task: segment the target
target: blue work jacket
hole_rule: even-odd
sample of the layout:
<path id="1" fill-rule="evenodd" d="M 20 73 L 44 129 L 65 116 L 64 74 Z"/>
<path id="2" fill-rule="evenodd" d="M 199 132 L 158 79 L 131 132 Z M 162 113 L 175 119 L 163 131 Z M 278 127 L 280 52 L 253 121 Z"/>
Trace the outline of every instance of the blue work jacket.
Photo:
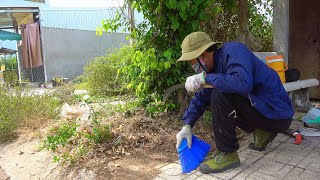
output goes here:
<path id="1" fill-rule="evenodd" d="M 214 71 L 207 74 L 205 78 L 206 83 L 213 85 L 213 87 L 224 93 L 235 93 L 247 98 L 251 101 L 251 103 L 262 115 L 271 120 L 279 120 L 292 118 L 294 112 L 291 100 L 290 99 L 282 84 L 277 72 L 270 68 L 250 51 L 244 44 L 237 42 L 228 42 L 214 52 Z M 182 118 L 186 124 L 193 126 L 197 120 L 204 112 L 207 106 L 210 106 L 211 96 L 212 89 L 201 89 L 201 91 L 197 92 L 191 101 L 188 108 L 185 112 Z"/>

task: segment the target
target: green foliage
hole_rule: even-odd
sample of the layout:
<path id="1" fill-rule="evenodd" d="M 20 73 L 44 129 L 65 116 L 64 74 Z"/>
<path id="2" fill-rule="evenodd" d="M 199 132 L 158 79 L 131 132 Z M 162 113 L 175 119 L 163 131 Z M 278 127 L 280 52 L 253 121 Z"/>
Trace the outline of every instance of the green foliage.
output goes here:
<path id="1" fill-rule="evenodd" d="M 273 36 L 272 33 L 272 17 L 273 15 L 272 0 L 250 0 L 249 3 L 250 16 L 249 21 L 249 28 L 255 36 L 260 37 L 262 40 L 263 49 L 260 51 L 272 51 Z"/>
<path id="2" fill-rule="evenodd" d="M 210 126 L 212 123 L 212 112 L 210 111 L 205 111 L 205 112 L 202 117 L 203 117 L 203 124 L 206 125 Z"/>
<path id="3" fill-rule="evenodd" d="M 119 49 L 117 49 L 113 52 L 101 57 L 97 57 L 86 66 L 84 74 L 83 81 L 89 89 L 88 89 L 91 94 L 99 96 L 112 95 L 121 94 L 126 93 L 126 87 L 128 83 L 127 75 L 118 70 L 129 65 L 130 63 L 132 54 L 134 53 L 133 48 L 129 46 L 124 46 Z"/>
<path id="4" fill-rule="evenodd" d="M 5 64 L 6 70 L 12 70 L 17 69 L 17 60 L 16 56 L 4 56 L 4 58 L 1 58 L 1 64 Z"/>
<path id="5" fill-rule="evenodd" d="M 55 151 L 58 147 L 60 145 L 64 146 L 67 145 L 71 137 L 75 135 L 77 126 L 75 122 L 71 121 L 72 122 L 67 121 L 63 123 L 62 123 L 60 127 L 57 127 L 51 130 L 51 133 L 53 134 L 49 134 L 46 138 L 44 145 L 48 151 L 49 150 Z"/>
<path id="6" fill-rule="evenodd" d="M 239 27 L 238 10 L 238 6 L 237 1 L 231 0 L 218 0 L 214 2 L 213 1 L 212 5 L 215 10 L 215 12 L 211 13 L 210 16 L 210 21 L 207 21 L 201 24 L 201 27 L 216 41 L 224 42 L 233 41 L 237 39 L 238 31 Z"/>
<path id="7" fill-rule="evenodd" d="M 61 162 L 63 166 L 67 163 L 73 165 L 80 161 L 82 159 L 86 159 L 89 155 L 93 153 L 95 145 L 99 143 L 104 143 L 108 141 L 111 137 L 111 127 L 106 124 L 102 124 L 99 118 L 100 113 L 93 110 L 89 103 L 90 99 L 85 100 L 86 104 L 90 107 L 90 116 L 91 124 L 85 124 L 79 125 L 75 119 L 71 120 L 64 120 L 61 124 L 50 129 L 49 133 L 48 133 L 43 141 L 42 145 L 39 149 L 45 149 L 51 151 L 53 154 L 53 162 Z"/>
<path id="8" fill-rule="evenodd" d="M 176 60 L 181 56 L 181 50 L 180 46 L 184 38 L 190 33 L 196 31 L 203 31 L 207 32 L 217 41 L 225 41 L 236 40 L 237 38 L 239 24 L 238 19 L 238 6 L 237 1 L 227 0 L 218 0 L 214 1 L 208 0 L 165 0 L 161 1 L 151 0 L 127 0 L 133 7 L 143 14 L 146 21 L 134 26 L 130 24 L 126 18 L 118 13 L 115 19 L 102 21 L 102 27 L 98 28 L 97 33 L 101 35 L 102 30 L 108 32 L 117 30 L 120 26 L 124 26 L 126 31 L 131 32 L 129 37 L 135 40 L 134 52 L 131 59 L 126 66 L 121 67 L 119 72 L 126 74 L 128 82 L 128 88 L 133 90 L 142 103 L 152 115 L 156 111 L 166 110 L 170 108 L 159 105 L 164 90 L 175 84 L 184 82 L 186 77 L 192 73 L 190 66 L 186 63 L 177 63 Z M 263 3 L 267 1 L 255 0 L 250 0 L 250 29 L 263 40 L 265 47 L 269 47 L 270 43 L 271 24 L 266 22 L 266 15 L 256 12 L 257 8 L 254 4 Z M 261 26 L 262 23 L 267 26 Z"/>
<path id="9" fill-rule="evenodd" d="M 42 96 L 36 95 L 32 95 L 27 89 L 23 89 L 20 87 L 16 87 L 12 89 L 0 86 L 0 107 L 1 111 L 0 116 L 0 143 L 13 138 L 15 134 L 15 130 L 20 127 L 28 126 L 29 124 L 33 124 L 34 121 L 40 119 L 51 119 L 56 118 L 57 114 L 56 110 L 59 105 L 59 101 L 53 96 L 47 94 Z"/>
<path id="10" fill-rule="evenodd" d="M 121 17 L 119 13 L 117 12 L 115 17 L 113 18 L 115 19 L 110 19 L 102 20 L 101 25 L 102 23 L 102 27 L 97 27 L 96 31 L 96 35 L 102 36 L 103 30 L 107 31 L 106 32 L 110 31 L 114 31 L 118 30 L 119 27 L 121 27 L 121 25 L 120 21 Z"/>
<path id="11" fill-rule="evenodd" d="M 224 42 L 230 41 L 234 41 L 238 39 L 239 17 L 239 7 L 237 1 L 231 0 L 216 0 L 213 4 L 216 13 L 210 14 L 211 20 L 203 23 L 201 25 L 204 29 L 214 40 Z M 272 0 L 248 0 L 249 12 L 249 28 L 252 33 L 257 37 L 261 38 L 263 47 L 262 51 L 272 51 Z"/>
<path id="12" fill-rule="evenodd" d="M 130 82 L 127 87 L 131 89 L 135 90 L 136 94 L 139 98 L 143 98 L 150 94 L 154 92 L 161 92 L 164 87 L 168 87 L 173 85 L 185 79 L 181 76 L 181 72 L 175 68 L 175 70 L 170 71 L 172 64 L 164 58 L 160 60 L 157 57 L 155 49 L 151 48 L 144 52 L 142 51 L 137 51 L 133 54 L 131 63 L 121 69 L 120 72 L 127 73 Z M 172 52 L 168 51 L 163 54 L 170 58 Z M 166 55 L 166 53 L 170 55 Z"/>
<path id="13" fill-rule="evenodd" d="M 18 76 L 17 65 L 17 61 L 16 56 L 4 56 L 4 58 L 1 58 L 0 64 L 3 65 L 5 65 L 5 71 L 3 72 L 3 76 L 5 84 L 11 86 L 17 86 L 19 83 Z"/>
<path id="14" fill-rule="evenodd" d="M 133 0 L 127 0 L 132 3 L 134 8 L 143 13 L 145 18 L 149 21 L 145 22 L 147 25 L 148 29 L 139 29 L 140 31 L 143 30 L 146 32 L 140 33 L 142 38 L 134 36 L 133 38 L 137 38 L 143 42 L 143 46 L 147 49 L 151 48 L 155 48 L 159 52 L 158 56 L 163 57 L 168 61 L 173 62 L 179 57 L 181 52 L 180 45 L 185 36 L 192 32 L 200 30 L 199 24 L 206 21 L 210 20 L 209 9 L 211 8 L 212 0 L 197 0 L 193 1 L 187 0 L 179 0 L 181 1 L 173 0 L 158 1 L 142 0 L 137 1 Z M 166 52 L 170 52 L 170 56 L 164 57 L 162 53 Z M 174 61 L 169 61 L 171 57 Z"/>
<path id="15" fill-rule="evenodd" d="M 7 85 L 13 86 L 17 86 L 19 83 L 18 75 L 16 70 L 7 70 L 3 72 L 3 74 L 4 80 Z"/>
<path id="16" fill-rule="evenodd" d="M 145 107 L 146 111 L 146 114 L 150 116 L 154 116 L 153 115 L 158 113 L 159 112 L 163 112 L 174 111 L 172 110 L 176 109 L 176 105 L 174 103 L 170 102 L 165 102 L 167 103 L 162 102 L 162 96 L 155 93 L 151 93 L 147 98 L 141 98 L 140 102 L 139 103 L 141 106 Z"/>
<path id="17" fill-rule="evenodd" d="M 93 109 L 89 104 L 92 102 L 90 98 L 84 100 L 86 103 L 90 108 L 91 113 L 89 119 L 91 119 L 93 123 L 92 127 L 92 131 L 84 135 L 90 140 L 91 140 L 96 143 L 101 143 L 107 141 L 110 137 L 111 127 L 108 125 L 102 125 L 99 119 L 100 113 L 93 110 Z"/>
<path id="18" fill-rule="evenodd" d="M 210 19 L 209 13 L 203 9 L 209 9 L 211 4 L 211 0 L 197 0 L 193 1 L 185 0 L 178 1 L 174 0 L 158 1 L 153 1 L 145 0 L 139 1 L 129 0 L 133 7 L 144 14 L 146 21 L 138 25 L 133 30 L 129 23 L 122 18 L 118 18 L 123 26 L 125 26 L 127 30 L 131 32 L 130 37 L 136 40 L 135 52 L 132 57 L 132 61 L 122 68 L 119 72 L 126 73 L 129 81 L 128 88 L 135 90 L 135 94 L 147 105 L 156 104 L 155 99 L 152 94 L 155 93 L 159 98 L 155 98 L 160 101 L 162 95 L 165 89 L 175 84 L 184 82 L 187 75 L 191 73 L 191 69 L 187 63 L 176 63 L 176 61 L 181 54 L 181 50 L 180 45 L 185 36 L 191 32 L 201 30 L 199 24 Z M 119 24 L 107 19 L 102 25 L 106 32 L 112 30 Z M 169 105 L 171 107 L 158 107 L 150 108 L 151 113 L 155 109 L 164 110 L 173 107 Z M 104 24 L 109 21 L 108 25 Z"/>

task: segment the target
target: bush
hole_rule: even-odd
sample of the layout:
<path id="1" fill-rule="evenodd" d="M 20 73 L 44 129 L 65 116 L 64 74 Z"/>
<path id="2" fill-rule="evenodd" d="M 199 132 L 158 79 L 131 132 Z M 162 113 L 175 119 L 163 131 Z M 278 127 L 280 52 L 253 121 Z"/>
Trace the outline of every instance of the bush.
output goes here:
<path id="1" fill-rule="evenodd" d="M 123 73 L 119 72 L 119 69 L 130 64 L 132 54 L 134 52 L 132 47 L 125 45 L 118 49 L 117 49 L 111 53 L 101 57 L 97 57 L 85 67 L 84 75 L 83 79 L 84 83 L 87 83 L 88 91 L 89 89 L 90 94 L 98 96 L 105 96 L 123 94 L 128 92 L 126 86 L 128 82 L 127 78 Z"/>
<path id="2" fill-rule="evenodd" d="M 147 113 L 151 115 L 155 113 L 175 109 L 174 104 L 165 105 L 161 104 L 162 95 L 166 89 L 173 85 L 185 82 L 185 78 L 194 72 L 188 63 L 177 63 L 176 61 L 181 55 L 181 44 L 186 35 L 192 32 L 201 30 L 200 25 L 204 22 L 210 20 L 210 16 L 211 11 L 217 11 L 212 7 L 212 1 L 208 0 L 195 1 L 183 0 L 180 1 L 172 0 L 157 1 L 143 0 L 138 1 L 134 0 L 128 0 L 136 10 L 143 13 L 146 20 L 138 24 L 134 28 L 123 18 L 116 16 L 115 19 L 102 21 L 102 27 L 97 29 L 97 33 L 102 34 L 103 29 L 105 32 L 114 31 L 118 28 L 119 24 L 124 26 L 130 32 L 130 37 L 135 39 L 136 50 L 132 57 L 132 62 L 120 70 L 127 74 L 129 78 L 128 88 L 135 91 L 135 95 L 141 100 L 142 105 L 146 106 Z M 211 9 L 210 13 L 204 10 L 207 9 Z"/>
<path id="3" fill-rule="evenodd" d="M 7 70 L 3 72 L 4 80 L 4 81 L 6 84 L 14 86 L 18 84 L 19 82 L 18 75 L 16 70 Z"/>
<path id="4" fill-rule="evenodd" d="M 18 65 L 17 67 L 17 57 L 15 56 L 4 56 L 4 58 L 1 58 L 1 64 L 5 64 L 6 71 L 7 70 L 13 70 L 17 69 Z"/>
<path id="5" fill-rule="evenodd" d="M 57 115 L 56 108 L 58 108 L 60 104 L 58 99 L 48 94 L 39 96 L 40 95 L 32 95 L 27 93 L 30 91 L 24 90 L 20 87 L 18 87 L 11 89 L 0 86 L 0 107 L 1 111 L 0 116 L 0 143 L 10 139 L 14 137 L 16 128 L 23 127 L 34 124 L 35 121 L 41 119 L 51 119 L 56 118 Z"/>

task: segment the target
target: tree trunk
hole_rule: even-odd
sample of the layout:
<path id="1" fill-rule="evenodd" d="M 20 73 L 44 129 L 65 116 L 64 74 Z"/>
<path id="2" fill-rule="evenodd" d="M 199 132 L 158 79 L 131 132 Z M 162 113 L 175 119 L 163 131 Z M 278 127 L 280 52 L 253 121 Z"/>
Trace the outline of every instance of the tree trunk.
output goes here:
<path id="1" fill-rule="evenodd" d="M 135 27 L 134 16 L 134 8 L 133 10 L 131 2 L 128 2 L 128 15 L 130 26 L 130 33 L 132 32 Z M 130 45 L 133 45 L 134 40 L 131 38 L 130 39 Z"/>
<path id="2" fill-rule="evenodd" d="M 239 8 L 238 14 L 239 20 L 239 35 L 238 39 L 239 41 L 244 43 L 245 44 L 253 51 L 258 51 L 262 49 L 261 39 L 258 37 L 254 37 L 254 36 L 249 29 L 248 25 L 249 17 L 248 0 L 238 0 Z"/>

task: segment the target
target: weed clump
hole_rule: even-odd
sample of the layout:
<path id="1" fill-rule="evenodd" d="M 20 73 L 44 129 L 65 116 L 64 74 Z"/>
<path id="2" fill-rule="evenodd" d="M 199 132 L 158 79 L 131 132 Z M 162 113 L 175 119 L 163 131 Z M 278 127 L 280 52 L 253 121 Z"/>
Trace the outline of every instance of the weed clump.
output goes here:
<path id="1" fill-rule="evenodd" d="M 56 110 L 60 104 L 59 100 L 52 95 L 48 94 L 38 95 L 34 94 L 26 88 L 19 87 L 11 88 L 0 86 L 0 123 L 0 142 L 4 142 L 8 140 L 12 139 L 16 136 L 16 132 L 17 128 L 30 126 L 35 124 L 34 121 L 41 119 L 55 119 L 58 114 Z"/>

